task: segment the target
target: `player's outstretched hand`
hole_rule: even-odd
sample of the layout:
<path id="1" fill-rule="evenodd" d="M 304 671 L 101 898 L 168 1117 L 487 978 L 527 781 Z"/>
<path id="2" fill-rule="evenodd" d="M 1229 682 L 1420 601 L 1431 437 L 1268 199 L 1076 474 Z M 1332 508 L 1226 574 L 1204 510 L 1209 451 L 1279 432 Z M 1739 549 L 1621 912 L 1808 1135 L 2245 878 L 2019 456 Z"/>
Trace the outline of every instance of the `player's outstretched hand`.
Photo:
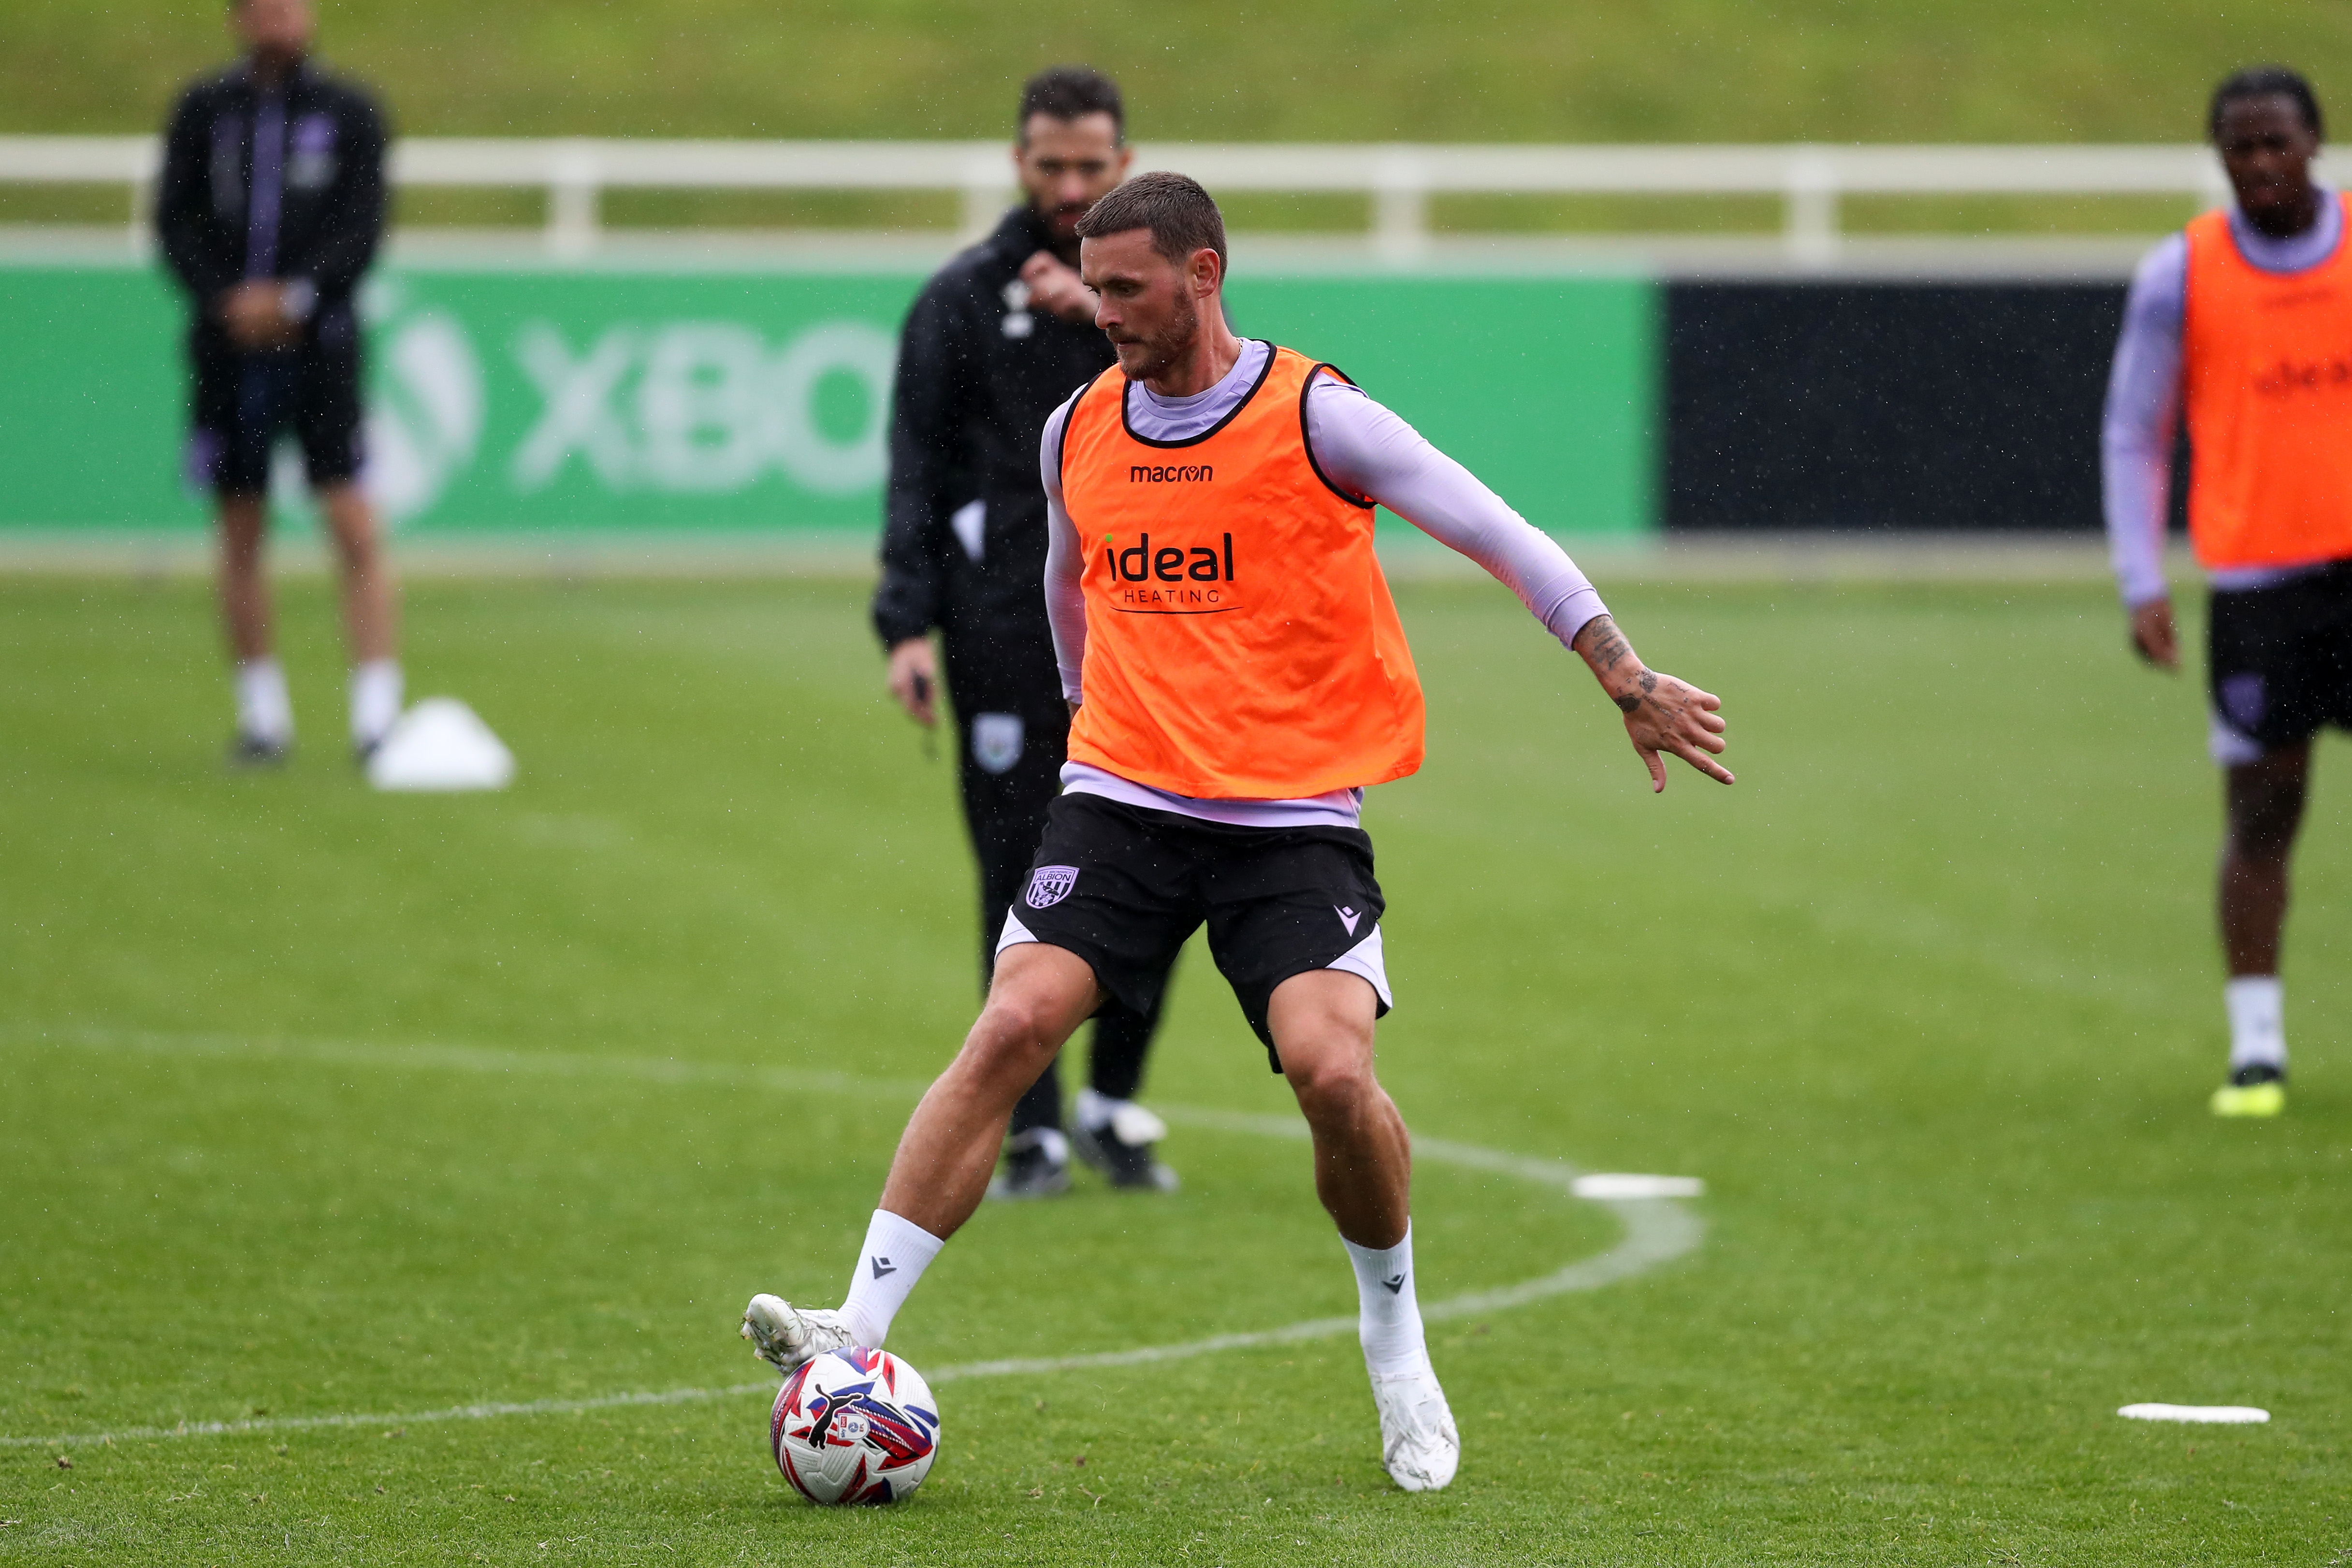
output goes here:
<path id="1" fill-rule="evenodd" d="M 2144 660 L 2168 671 L 2178 671 L 2180 663 L 2177 632 L 2170 598 L 2163 596 L 2133 608 L 2130 618 L 2130 637 L 2133 647 Z"/>
<path id="2" fill-rule="evenodd" d="M 1708 776 L 1727 785 L 1735 782 L 1735 775 L 1714 758 L 1726 749 L 1726 721 L 1719 715 L 1720 699 L 1667 674 L 1643 668 L 1633 679 L 1633 690 L 1612 697 L 1624 714 L 1626 731 L 1651 774 L 1654 792 L 1663 792 L 1667 780 L 1662 753 L 1671 752 Z"/>
<path id="3" fill-rule="evenodd" d="M 1714 758 L 1726 749 L 1726 721 L 1721 717 L 1719 699 L 1676 678 L 1644 667 L 1610 616 L 1594 616 L 1577 635 L 1572 644 L 1622 712 L 1629 738 L 1650 773 L 1654 793 L 1664 791 L 1666 783 L 1665 752 L 1679 756 L 1696 769 L 1727 785 L 1735 782 L 1735 775 Z"/>

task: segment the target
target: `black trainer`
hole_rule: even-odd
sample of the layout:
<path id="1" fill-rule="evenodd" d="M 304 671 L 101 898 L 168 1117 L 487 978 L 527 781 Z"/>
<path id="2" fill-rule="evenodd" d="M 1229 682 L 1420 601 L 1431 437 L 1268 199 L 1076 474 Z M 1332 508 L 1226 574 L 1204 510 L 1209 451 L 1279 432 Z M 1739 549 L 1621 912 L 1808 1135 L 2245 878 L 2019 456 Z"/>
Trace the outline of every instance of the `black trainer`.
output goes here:
<path id="1" fill-rule="evenodd" d="M 1008 1140 L 1003 1167 L 990 1184 L 985 1196 L 995 1201 L 1016 1201 L 1056 1196 L 1066 1193 L 1071 1185 L 1066 1156 L 1061 1152 L 1062 1135 L 1055 1130 L 1039 1127 Z"/>
<path id="2" fill-rule="evenodd" d="M 289 741 L 259 736 L 240 731 L 233 737 L 226 752 L 226 763 L 234 769 L 259 769 L 283 766 L 290 758 L 291 745 Z"/>
<path id="3" fill-rule="evenodd" d="M 1179 1189 L 1178 1174 L 1154 1156 L 1158 1139 L 1165 1135 L 1165 1124 L 1146 1110 L 1127 1104 L 1107 1125 L 1092 1130 L 1080 1123 L 1072 1136 L 1072 1145 L 1080 1159 L 1118 1188 L 1167 1193 Z"/>

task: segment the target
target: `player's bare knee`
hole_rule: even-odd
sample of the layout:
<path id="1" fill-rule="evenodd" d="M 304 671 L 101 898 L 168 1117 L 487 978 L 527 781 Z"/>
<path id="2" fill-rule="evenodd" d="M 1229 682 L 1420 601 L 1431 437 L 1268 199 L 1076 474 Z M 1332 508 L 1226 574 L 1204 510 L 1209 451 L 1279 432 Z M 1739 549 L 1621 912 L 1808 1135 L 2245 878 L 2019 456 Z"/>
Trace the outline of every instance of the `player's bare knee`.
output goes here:
<path id="1" fill-rule="evenodd" d="M 226 558 L 239 565 L 257 561 L 266 534 L 266 510 L 260 496 L 226 495 L 221 499 L 219 521 L 222 544 Z"/>
<path id="2" fill-rule="evenodd" d="M 1057 1051 L 1060 1046 L 1049 1007 L 1039 998 L 1016 991 L 1009 994 L 992 994 L 966 1041 L 965 1053 L 986 1070 L 1028 1071 L 1032 1079 Z"/>
<path id="3" fill-rule="evenodd" d="M 1382 1094 L 1367 1051 L 1342 1050 L 1314 1053 L 1286 1060 L 1286 1074 L 1303 1113 L 1311 1122 L 1352 1120 L 1365 1105 Z"/>
<path id="4" fill-rule="evenodd" d="M 2284 864 L 2290 858 L 2294 831 L 2291 824 L 2283 828 L 2273 824 L 2261 824 L 2232 830 L 2230 846 L 2231 859 L 2238 865 L 2269 869 Z"/>
<path id="5" fill-rule="evenodd" d="M 2291 851 L 2305 809 L 2308 782 L 2308 749 L 2294 748 L 2273 752 L 2252 763 L 2233 766 L 2227 773 L 2225 792 L 2228 851 L 2239 862 L 2273 863 L 2284 861 Z"/>
<path id="6" fill-rule="evenodd" d="M 374 571 L 380 563 L 383 552 L 380 533 L 372 522 L 336 530 L 336 547 L 342 568 L 348 573 L 366 573 Z"/>
<path id="7" fill-rule="evenodd" d="M 2235 859 L 2266 864 L 2284 861 L 2290 854 L 2304 809 L 2304 789 L 2300 780 L 2233 793 L 2229 814 L 2230 849 Z"/>

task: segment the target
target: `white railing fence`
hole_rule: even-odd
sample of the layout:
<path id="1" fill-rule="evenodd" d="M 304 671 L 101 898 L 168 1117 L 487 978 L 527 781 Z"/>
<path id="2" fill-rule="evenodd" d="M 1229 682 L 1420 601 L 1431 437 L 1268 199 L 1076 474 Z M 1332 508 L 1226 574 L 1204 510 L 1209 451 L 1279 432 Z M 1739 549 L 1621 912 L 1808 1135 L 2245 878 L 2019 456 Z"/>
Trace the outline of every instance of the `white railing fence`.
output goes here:
<path id="1" fill-rule="evenodd" d="M 1431 197 L 1454 195 L 1765 196 L 1782 204 L 1781 240 L 1793 261 L 1813 265 L 1834 260 L 1841 240 L 1841 201 L 1850 195 L 2173 196 L 2210 205 L 2228 191 L 2215 155 L 2204 146 L 1414 145 L 1139 143 L 1137 168 L 1181 170 L 1221 192 L 1357 194 L 1370 198 L 1372 243 L 1381 254 L 1408 259 L 1429 245 Z M 598 248 L 603 193 L 621 189 L 774 191 L 960 191 L 966 233 L 985 231 L 1014 189 L 1003 142 L 763 142 L 409 138 L 394 147 L 390 175 L 397 186 L 537 189 L 546 194 L 545 247 L 558 258 L 584 258 Z M 134 244 L 143 240 L 161 152 L 154 137 L 0 136 L 0 184 L 124 184 Z"/>

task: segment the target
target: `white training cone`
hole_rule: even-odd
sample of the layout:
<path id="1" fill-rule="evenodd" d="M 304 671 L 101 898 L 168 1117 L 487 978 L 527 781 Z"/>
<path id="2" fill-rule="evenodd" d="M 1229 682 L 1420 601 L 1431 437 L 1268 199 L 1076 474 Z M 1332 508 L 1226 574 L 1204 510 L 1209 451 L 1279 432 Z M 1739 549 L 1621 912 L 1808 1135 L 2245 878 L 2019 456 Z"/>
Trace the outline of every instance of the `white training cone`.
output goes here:
<path id="1" fill-rule="evenodd" d="M 401 715 L 366 765 L 369 781 L 376 789 L 391 791 L 458 791 L 503 789 L 510 784 L 514 772 L 513 755 L 472 710 L 453 697 L 426 698 Z"/>

